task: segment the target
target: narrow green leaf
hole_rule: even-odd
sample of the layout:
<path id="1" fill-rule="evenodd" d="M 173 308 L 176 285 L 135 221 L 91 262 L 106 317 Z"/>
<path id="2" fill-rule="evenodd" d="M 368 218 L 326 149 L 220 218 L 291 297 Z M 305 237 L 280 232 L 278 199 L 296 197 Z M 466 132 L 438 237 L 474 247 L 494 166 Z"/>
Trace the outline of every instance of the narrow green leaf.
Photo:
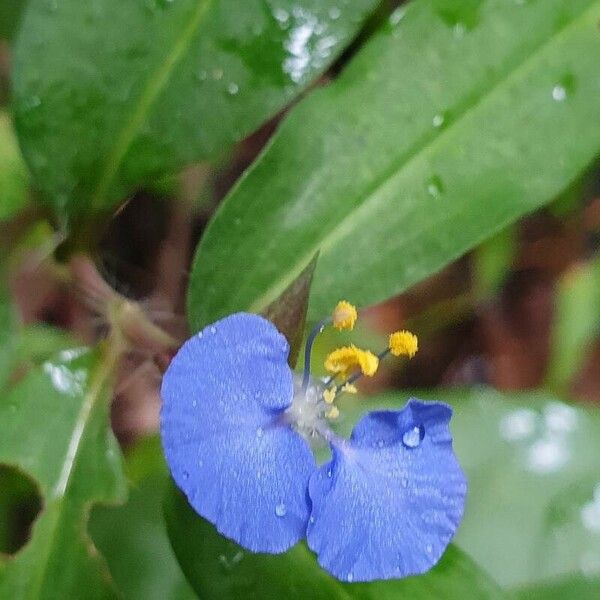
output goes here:
<path id="1" fill-rule="evenodd" d="M 497 586 L 463 553 L 451 545 L 439 563 L 428 573 L 422 576 L 384 582 L 353 584 L 343 583 L 331 577 L 319 567 L 314 557 L 302 542 L 287 552 L 279 555 L 252 554 L 218 534 L 213 526 L 195 513 L 175 487 L 171 486 L 166 498 L 165 513 L 170 541 L 182 568 L 200 598 L 226 600 L 247 597 L 278 600 L 284 598 L 291 600 L 302 600 L 309 598 L 317 600 L 334 599 L 389 600 L 406 597 L 412 600 L 425 600 L 434 597 L 440 600 L 499 600 L 504 597 Z"/>
<path id="2" fill-rule="evenodd" d="M 476 249 L 473 256 L 473 285 L 476 298 L 481 301 L 489 300 L 495 296 L 508 275 L 517 247 L 516 228 L 508 227 L 487 240 Z"/>
<path id="3" fill-rule="evenodd" d="M 290 113 L 266 151 L 232 191 L 203 237 L 197 252 L 188 297 L 189 322 L 194 329 L 236 309 L 261 310 L 291 282 L 317 250 L 321 252 L 311 294 L 309 320 L 324 314 L 340 295 L 362 306 L 383 300 L 432 273 L 520 217 L 551 200 L 585 169 L 600 151 L 600 36 L 598 32 L 599 0 L 545 0 L 541 2 L 485 1 L 453 21 L 428 0 L 415 0 L 392 15 L 390 22 L 352 61 L 333 84 L 310 95 Z"/>
<path id="4" fill-rule="evenodd" d="M 551 339 L 551 349 L 546 384 L 552 389 L 563 390 L 581 365 L 587 348 L 600 332 L 600 256 L 587 263 L 580 265 L 563 276 L 559 282 L 556 292 L 555 311 Z"/>
<path id="5" fill-rule="evenodd" d="M 28 198 L 28 174 L 19 150 L 10 119 L 6 112 L 0 111 L 0 221 L 10 218 L 25 206 Z"/>
<path id="6" fill-rule="evenodd" d="M 564 600 L 568 599 L 587 600 L 597 600 L 600 596 L 600 578 L 598 578 L 598 563 L 596 563 L 595 569 L 595 576 L 583 573 L 582 575 L 561 579 L 548 581 L 540 584 L 519 588 L 515 591 L 514 596 L 515 600 Z"/>
<path id="7" fill-rule="evenodd" d="M 124 3 L 119 0 L 97 0 L 93 2 L 30 0 L 14 50 L 13 91 L 18 130 L 26 159 L 39 186 L 58 210 L 76 214 L 91 210 L 107 210 L 133 187 L 179 169 L 185 164 L 218 154 L 246 135 L 281 108 L 332 62 L 357 31 L 377 0 L 355 0 L 350 4 L 331 0 L 142 0 Z"/>
<path id="8" fill-rule="evenodd" d="M 291 368 L 295 367 L 302 342 L 312 278 L 318 259 L 318 255 L 315 256 L 300 274 L 280 296 L 262 311 L 262 315 L 273 323 L 286 338 L 290 347 L 290 351 L 288 359 Z"/>
<path id="9" fill-rule="evenodd" d="M 419 398 L 442 400 L 455 406 L 451 425 L 455 450 L 467 476 L 468 490 L 465 515 L 455 540 L 456 544 L 466 551 L 505 588 L 536 584 L 545 585 L 550 579 L 570 578 L 585 588 L 600 564 L 600 410 L 573 407 L 544 392 L 502 394 L 490 389 L 483 388 L 470 390 L 438 390 L 416 394 Z M 339 408 L 345 418 L 344 430 L 349 429 L 360 413 L 374 408 L 403 406 L 409 395 L 395 393 L 372 398 L 352 399 Z"/>
<path id="10" fill-rule="evenodd" d="M 117 597 L 105 566 L 86 533 L 86 522 L 90 505 L 99 502 L 115 502 L 124 500 L 125 490 L 120 451 L 109 427 L 107 382 L 111 364 L 84 349 L 62 351 L 56 358 L 29 372 L 25 378 L 0 396 L 0 421 L 3 425 L 0 447 L 0 464 L 15 466 L 35 480 L 43 498 L 43 508 L 34 525 L 30 541 L 13 557 L 0 559 L 0 597 L 21 600 L 69 598 L 105 600 Z"/>

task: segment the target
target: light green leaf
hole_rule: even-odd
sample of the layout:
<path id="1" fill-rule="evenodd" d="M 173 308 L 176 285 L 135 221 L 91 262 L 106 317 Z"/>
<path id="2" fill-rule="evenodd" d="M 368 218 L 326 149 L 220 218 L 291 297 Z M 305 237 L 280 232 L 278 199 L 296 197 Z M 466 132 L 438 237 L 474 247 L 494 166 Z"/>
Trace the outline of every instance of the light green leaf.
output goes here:
<path id="1" fill-rule="evenodd" d="M 24 154 L 37 183 L 57 210 L 72 213 L 110 209 L 115 202 L 123 199 L 132 187 L 177 170 L 185 164 L 218 154 L 243 137 L 284 106 L 341 52 L 374 6 L 377 0 L 354 0 L 351 4 L 330 0 L 142 0 L 132 1 L 30 0 L 14 50 L 13 89 L 17 126 Z"/>
<path id="2" fill-rule="evenodd" d="M 241 309 L 259 311 L 291 282 L 317 250 L 321 252 L 313 283 L 308 319 L 325 315 L 341 296 L 365 306 L 397 293 L 432 273 L 520 217 L 551 200 L 585 169 L 600 151 L 600 38 L 598 34 L 599 0 L 575 0 L 452 2 L 456 10 L 465 5 L 468 11 L 438 14 L 439 2 L 415 0 L 391 15 L 390 22 L 350 63 L 333 84 L 310 95 L 292 110 L 269 146 L 230 194 L 204 235 L 197 252 L 188 297 L 189 321 L 194 330 L 224 314 Z"/>
<path id="3" fill-rule="evenodd" d="M 571 406 L 544 392 L 503 394 L 486 388 L 460 391 L 438 390 L 417 394 L 419 398 L 447 401 L 455 407 L 451 425 L 455 450 L 469 480 L 465 516 L 454 541 L 472 556 L 503 586 L 510 587 L 546 582 L 552 578 L 573 578 L 584 587 L 591 584 L 585 579 L 600 569 L 600 411 Z M 386 406 L 401 408 L 409 396 L 395 393 L 373 398 L 349 401 L 340 409 L 346 420 L 346 430 L 363 411 Z"/>
<path id="4" fill-rule="evenodd" d="M 504 597 L 497 586 L 462 552 L 451 545 L 438 564 L 429 572 L 422 576 L 384 582 L 349 584 L 334 579 L 319 567 L 314 557 L 303 543 L 280 555 L 252 554 L 219 535 L 211 524 L 198 516 L 189 506 L 183 496 L 172 486 L 166 498 L 165 513 L 170 540 L 182 568 L 198 595 L 204 599 L 231 600 L 244 597 L 279 600 L 283 598 L 290 600 L 302 600 L 309 598 L 316 600 L 334 599 L 389 600 L 404 598 L 415 600 L 428 600 L 433 597 L 439 600 L 499 600 Z"/>
<path id="5" fill-rule="evenodd" d="M 86 522 L 90 505 L 99 502 L 115 502 L 124 500 L 125 490 L 120 451 L 109 427 L 108 381 L 113 362 L 83 349 L 64 350 L 53 360 L 46 361 L 40 368 L 34 368 L 18 383 L 0 396 L 0 421 L 3 425 L 0 443 L 0 464 L 17 467 L 36 482 L 44 501 L 42 511 L 34 524 L 30 541 L 14 557 L 0 559 L 0 597 L 21 600 L 69 598 L 104 600 L 117 597 L 105 566 L 86 533 Z"/>
<path id="6" fill-rule="evenodd" d="M 28 174 L 13 132 L 10 117 L 4 112 L 0 110 L 0 221 L 10 218 L 25 206 L 28 198 Z"/>
<path id="7" fill-rule="evenodd" d="M 590 343 L 600 334 L 600 256 L 596 258 L 569 271 L 561 278 L 557 287 L 553 325 L 552 329 L 550 357 L 546 383 L 551 389 L 564 390 L 582 362 Z"/>

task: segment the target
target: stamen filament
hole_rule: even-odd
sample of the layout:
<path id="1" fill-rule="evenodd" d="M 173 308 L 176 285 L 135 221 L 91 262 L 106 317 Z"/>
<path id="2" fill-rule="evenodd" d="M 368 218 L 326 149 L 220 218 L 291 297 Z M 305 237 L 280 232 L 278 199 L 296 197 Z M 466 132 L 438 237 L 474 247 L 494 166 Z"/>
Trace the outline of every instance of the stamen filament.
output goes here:
<path id="1" fill-rule="evenodd" d="M 306 342 L 304 352 L 304 366 L 302 382 L 302 391 L 305 393 L 308 387 L 310 379 L 310 363 L 312 347 L 316 338 L 332 320 L 332 317 L 327 317 L 318 322 L 311 331 Z"/>

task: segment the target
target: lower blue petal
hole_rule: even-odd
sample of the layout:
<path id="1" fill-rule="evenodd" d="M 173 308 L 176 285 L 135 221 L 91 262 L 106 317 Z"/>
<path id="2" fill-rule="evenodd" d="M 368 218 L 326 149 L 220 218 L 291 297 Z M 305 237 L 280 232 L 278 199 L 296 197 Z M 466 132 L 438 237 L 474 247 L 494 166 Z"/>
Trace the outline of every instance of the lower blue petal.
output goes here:
<path id="1" fill-rule="evenodd" d="M 215 525 L 220 532 L 250 550 L 274 553 L 283 552 L 304 537 L 309 514 L 309 505 L 306 493 L 309 478 L 315 467 L 314 458 L 306 442 L 282 420 L 282 413 L 291 403 L 293 391 L 292 374 L 287 364 L 288 346 L 284 338 L 271 323 L 255 315 L 239 313 L 219 321 L 187 341 L 172 361 L 162 382 L 161 438 L 167 463 L 174 480 L 197 512 Z"/>
<path id="2" fill-rule="evenodd" d="M 425 572 L 438 561 L 454 534 L 462 517 L 466 490 L 466 481 L 452 450 L 452 441 L 448 426 L 452 410 L 444 404 L 411 399 L 401 411 L 381 411 L 368 413 L 356 425 L 349 441 L 334 445 L 332 461 L 317 470 L 311 477 L 309 487 L 312 511 L 308 526 L 307 541 L 310 548 L 317 553 L 320 565 L 337 578 L 348 581 L 363 581 L 404 577 Z"/>

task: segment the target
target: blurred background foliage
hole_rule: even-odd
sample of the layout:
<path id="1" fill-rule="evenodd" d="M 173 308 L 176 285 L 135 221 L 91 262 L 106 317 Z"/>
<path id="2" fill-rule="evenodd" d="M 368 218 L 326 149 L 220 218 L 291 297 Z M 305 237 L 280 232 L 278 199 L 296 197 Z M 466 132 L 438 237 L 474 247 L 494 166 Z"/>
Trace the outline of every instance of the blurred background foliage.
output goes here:
<path id="1" fill-rule="evenodd" d="M 135 0 L 1 0 L 0 17 L 0 598 L 370 598 L 593 599 L 600 597 L 600 145 L 600 2 L 596 0 L 255 0 Z M 293 341 L 342 296 L 364 307 L 352 341 L 378 349 L 391 329 L 410 328 L 420 336 L 420 352 L 407 364 L 387 364 L 341 407 L 340 429 L 347 431 L 365 408 L 402 405 L 411 394 L 452 403 L 455 449 L 470 481 L 465 519 L 443 560 L 425 576 L 386 583 L 342 584 L 321 571 L 302 544 L 281 556 L 251 555 L 222 537 L 192 512 L 169 481 L 156 434 L 161 374 L 181 340 L 210 321 L 235 310 L 265 311 Z M 327 330 L 317 344 L 313 368 L 319 374 L 326 350 L 350 338 Z"/>

